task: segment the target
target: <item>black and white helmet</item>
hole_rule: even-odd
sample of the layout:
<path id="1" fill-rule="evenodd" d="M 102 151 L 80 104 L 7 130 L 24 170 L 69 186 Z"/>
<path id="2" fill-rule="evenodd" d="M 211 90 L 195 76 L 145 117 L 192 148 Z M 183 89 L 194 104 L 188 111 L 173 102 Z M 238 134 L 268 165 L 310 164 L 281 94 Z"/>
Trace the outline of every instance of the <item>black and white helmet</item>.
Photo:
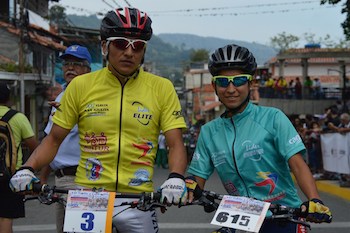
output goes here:
<path id="1" fill-rule="evenodd" d="M 221 70 L 234 69 L 242 70 L 244 72 L 248 74 L 254 75 L 255 71 L 256 71 L 257 65 L 255 58 L 251 52 L 247 48 L 243 47 L 233 44 L 227 45 L 221 48 L 216 49 L 211 55 L 208 62 L 208 66 L 210 73 L 214 76 L 218 75 Z"/>

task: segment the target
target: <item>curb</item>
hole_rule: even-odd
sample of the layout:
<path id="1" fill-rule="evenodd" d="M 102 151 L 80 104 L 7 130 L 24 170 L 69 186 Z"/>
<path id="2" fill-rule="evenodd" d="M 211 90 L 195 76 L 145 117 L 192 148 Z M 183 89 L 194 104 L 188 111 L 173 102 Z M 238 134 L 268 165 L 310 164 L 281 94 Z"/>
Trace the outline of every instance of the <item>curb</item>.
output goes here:
<path id="1" fill-rule="evenodd" d="M 350 188 L 340 187 L 338 181 L 324 180 L 318 180 L 317 182 L 316 180 L 316 185 L 319 191 L 331 194 L 342 198 L 346 200 L 350 201 Z"/>

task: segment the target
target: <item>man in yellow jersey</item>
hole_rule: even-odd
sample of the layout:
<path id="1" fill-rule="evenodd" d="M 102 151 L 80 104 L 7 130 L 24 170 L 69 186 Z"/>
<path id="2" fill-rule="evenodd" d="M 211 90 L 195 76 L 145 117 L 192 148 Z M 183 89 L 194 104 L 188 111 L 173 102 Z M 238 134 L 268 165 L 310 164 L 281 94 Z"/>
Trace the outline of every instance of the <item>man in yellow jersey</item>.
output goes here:
<path id="1" fill-rule="evenodd" d="M 102 52 L 108 62 L 107 67 L 91 73 L 76 77 L 67 88 L 61 102 L 60 111 L 56 111 L 53 120 L 54 124 L 50 133 L 32 155 L 30 160 L 12 177 L 10 185 L 13 191 L 23 191 L 30 190 L 33 182 L 37 181 L 34 172 L 50 162 L 54 157 L 60 144 L 73 126 L 78 123 L 80 140 L 81 156 L 76 175 L 76 182 L 79 186 L 91 188 L 103 188 L 109 191 L 133 193 L 149 192 L 154 190 L 153 183 L 153 170 L 157 148 L 158 137 L 160 130 L 164 132 L 169 150 L 169 165 L 170 175 L 161 187 L 162 193 L 162 201 L 168 204 L 177 204 L 186 202 L 187 194 L 183 175 L 186 169 L 187 163 L 186 154 L 182 138 L 182 129 L 186 127 L 178 97 L 172 84 L 169 80 L 144 71 L 141 66 L 143 62 L 147 43 L 152 35 L 151 20 L 147 14 L 137 9 L 125 7 L 108 12 L 102 21 L 100 29 Z M 119 214 L 122 208 L 118 207 L 114 209 L 113 222 L 119 232 L 159 232 L 155 211 L 142 212 L 136 209 L 129 209 Z"/>

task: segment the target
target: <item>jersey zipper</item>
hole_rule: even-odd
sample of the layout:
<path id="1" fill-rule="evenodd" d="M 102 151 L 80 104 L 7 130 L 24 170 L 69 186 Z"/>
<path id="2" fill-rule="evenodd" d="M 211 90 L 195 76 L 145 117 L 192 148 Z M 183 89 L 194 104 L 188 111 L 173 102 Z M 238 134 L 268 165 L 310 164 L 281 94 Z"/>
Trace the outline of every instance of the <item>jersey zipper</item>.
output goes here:
<path id="1" fill-rule="evenodd" d="M 234 130 L 234 139 L 232 145 L 232 152 L 234 165 L 237 173 L 244 186 L 245 189 L 248 197 L 250 197 L 249 191 L 245 182 L 239 171 L 237 164 L 235 153 L 234 146 L 236 139 L 236 129 L 235 124 L 233 120 L 233 117 L 231 117 L 230 120 L 233 126 Z"/>
<path id="2" fill-rule="evenodd" d="M 123 103 L 123 99 L 124 87 L 126 83 L 124 85 L 119 81 L 121 84 L 122 89 L 121 90 L 120 107 L 120 113 L 119 120 L 120 118 L 119 126 L 119 130 L 118 149 L 119 147 L 118 152 L 117 167 L 116 176 L 116 192 L 118 188 L 119 167 L 119 163 L 121 154 L 121 140 L 122 122 L 122 115 Z"/>

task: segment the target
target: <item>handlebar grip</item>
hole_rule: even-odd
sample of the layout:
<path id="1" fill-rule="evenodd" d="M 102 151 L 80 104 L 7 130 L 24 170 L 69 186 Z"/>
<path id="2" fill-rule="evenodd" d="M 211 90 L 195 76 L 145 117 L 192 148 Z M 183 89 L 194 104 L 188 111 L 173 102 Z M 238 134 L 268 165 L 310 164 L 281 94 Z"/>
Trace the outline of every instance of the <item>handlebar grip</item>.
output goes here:
<path id="1" fill-rule="evenodd" d="M 153 194 L 153 198 L 152 199 L 157 202 L 159 202 L 161 199 L 161 192 L 157 191 L 159 192 L 154 192 Z"/>
<path id="2" fill-rule="evenodd" d="M 36 193 L 42 192 L 47 184 L 43 184 L 43 185 L 39 183 L 33 183 L 32 186 L 32 191 Z"/>

